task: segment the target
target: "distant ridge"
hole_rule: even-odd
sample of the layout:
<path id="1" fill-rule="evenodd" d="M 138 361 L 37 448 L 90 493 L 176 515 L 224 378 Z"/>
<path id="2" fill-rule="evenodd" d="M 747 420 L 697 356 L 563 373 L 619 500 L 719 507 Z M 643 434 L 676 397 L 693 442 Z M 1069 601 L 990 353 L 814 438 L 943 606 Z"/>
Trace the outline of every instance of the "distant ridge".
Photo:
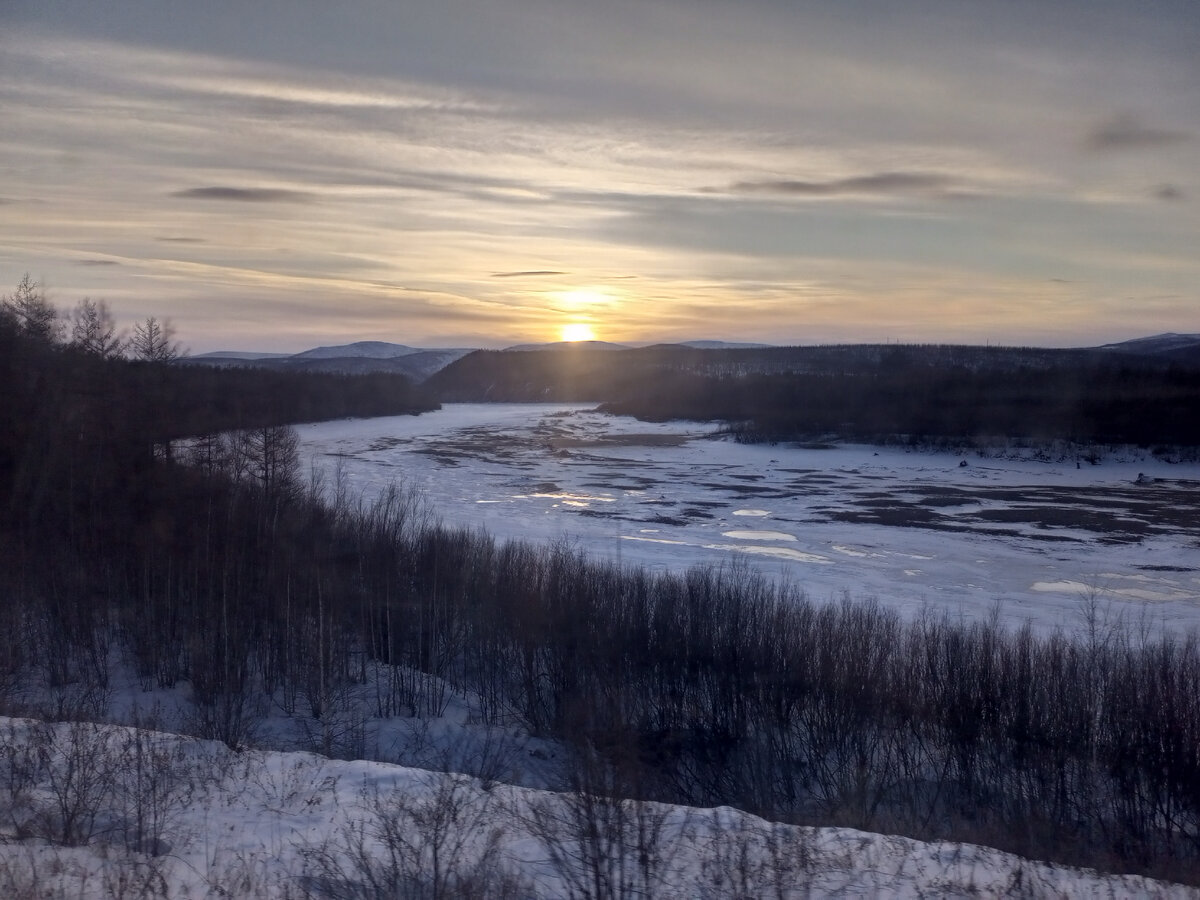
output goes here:
<path id="1" fill-rule="evenodd" d="M 422 382 L 442 368 L 471 352 L 473 348 L 446 348 L 424 349 L 384 341 L 361 341 L 343 345 L 322 346 L 294 354 L 269 353 L 252 351 L 218 351 L 182 358 L 179 364 L 221 367 L 250 367 L 282 370 L 353 374 L 387 373 L 404 375 L 416 382 Z"/>
<path id="2" fill-rule="evenodd" d="M 729 342 L 718 340 L 696 340 L 690 341 L 677 342 L 679 346 L 685 346 L 697 349 L 762 349 L 774 346 L 774 345 L 764 343 L 742 342 Z"/>
<path id="3" fill-rule="evenodd" d="M 725 372 L 731 366 L 740 373 L 803 372 L 878 364 L 883 357 L 937 360 L 941 364 L 955 364 L 974 370 L 1018 365 L 1044 367 L 1084 355 L 1140 357 L 1155 366 L 1200 364 L 1200 333 L 1166 333 L 1088 348 L 1076 349 L 979 347 L 968 345 L 900 345 L 854 344 L 801 347 L 783 347 L 760 343 L 697 340 L 637 346 L 599 340 L 518 344 L 492 354 L 547 351 L 556 357 L 560 351 L 599 352 L 603 358 L 613 351 L 629 352 L 628 365 L 635 368 L 647 359 L 661 357 L 660 364 L 700 371 L 715 366 Z M 360 374 L 376 372 L 398 373 L 422 383 L 473 352 L 468 348 L 419 348 L 387 341 L 361 341 L 340 345 L 320 346 L 295 354 L 228 350 L 205 353 L 178 360 L 182 364 L 217 366 L 249 366 L 275 369 Z M 546 397 L 556 392 L 547 384 L 535 391 L 532 386 L 548 373 L 530 378 L 523 388 L 511 384 L 507 394 Z M 451 393 L 473 397 L 475 390 L 459 383 Z M 499 364 L 495 359 L 486 365 L 491 368 Z M 612 367 L 609 361 L 596 372 Z"/>
<path id="4" fill-rule="evenodd" d="M 564 341 L 544 343 L 535 343 L 516 345 L 506 348 L 501 352 L 520 351 L 519 352 L 564 349 L 622 350 L 631 349 L 629 345 L 597 340 L 589 340 L 585 341 Z"/>
<path id="5" fill-rule="evenodd" d="M 1192 333 L 1175 333 L 1171 332 L 1104 345 L 1097 349 L 1140 354 L 1175 354 L 1181 352 L 1200 351 L 1200 334 Z"/>
<path id="6" fill-rule="evenodd" d="M 286 358 L 292 354 L 249 351 L 214 351 L 208 353 L 200 354 L 187 358 L 193 360 L 250 360 L 280 358 Z"/>
<path id="7" fill-rule="evenodd" d="M 585 341 L 564 341 L 541 343 L 526 343 L 503 348 L 504 351 L 522 351 L 549 350 L 567 348 L 582 348 L 602 350 L 613 350 L 636 349 L 652 346 L 669 346 L 688 347 L 694 349 L 762 349 L 774 346 L 770 344 L 746 342 L 732 342 L 717 340 L 696 340 L 675 342 L 635 343 L 630 344 L 595 340 Z"/>
<path id="8" fill-rule="evenodd" d="M 297 359 L 324 359 L 357 357 L 362 358 L 383 359 L 399 357 L 421 352 L 421 349 L 395 343 L 380 341 L 361 341 L 348 344 L 318 347 L 295 354 L 290 358 Z"/>

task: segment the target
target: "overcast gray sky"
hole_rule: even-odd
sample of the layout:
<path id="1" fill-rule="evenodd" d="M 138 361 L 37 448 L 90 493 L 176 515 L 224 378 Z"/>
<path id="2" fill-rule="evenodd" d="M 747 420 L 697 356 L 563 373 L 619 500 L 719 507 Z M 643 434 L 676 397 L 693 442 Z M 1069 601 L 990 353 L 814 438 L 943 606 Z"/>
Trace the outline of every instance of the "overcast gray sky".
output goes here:
<path id="1" fill-rule="evenodd" d="M 106 298 L 121 320 L 169 316 L 192 349 L 300 350 L 318 344 L 373 338 L 423 345 L 495 346 L 590 332 L 600 339 L 646 341 L 709 337 L 789 343 L 898 340 L 1083 345 L 1166 331 L 1200 331 L 1200 4 L 1192 0 L 813 2 L 774 0 L 442 0 L 436 3 L 205 0 L 0 0 L 0 291 L 30 271 L 64 307 L 87 295 Z"/>

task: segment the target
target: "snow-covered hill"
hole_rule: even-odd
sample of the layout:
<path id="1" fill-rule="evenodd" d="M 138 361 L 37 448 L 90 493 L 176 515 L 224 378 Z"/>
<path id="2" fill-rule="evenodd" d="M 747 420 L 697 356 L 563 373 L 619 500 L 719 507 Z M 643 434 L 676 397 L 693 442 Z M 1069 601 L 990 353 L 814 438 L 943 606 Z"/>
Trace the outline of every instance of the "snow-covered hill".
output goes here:
<path id="1" fill-rule="evenodd" d="M 297 354 L 262 353 L 251 351 L 220 351 L 183 358 L 179 363 L 222 367 L 247 366 L 288 371 L 329 372 L 343 374 L 359 374 L 380 373 L 401 374 L 419 382 L 472 351 L 468 348 L 421 349 L 383 341 L 363 341 L 345 345 L 317 347 Z"/>
<path id="2" fill-rule="evenodd" d="M 1104 345 L 1098 349 L 1140 354 L 1170 354 L 1200 350 L 1200 334 L 1166 333 Z"/>
<path id="3" fill-rule="evenodd" d="M 565 897 L 612 887 L 610 896 L 697 897 L 1133 897 L 1198 898 L 1200 891 L 1179 885 L 1037 863 L 975 845 L 915 840 L 838 828 L 806 828 L 773 824 L 730 808 L 698 809 L 517 788 L 460 775 L 372 762 L 332 760 L 309 753 L 228 750 L 223 744 L 116 726 L 0 719 L 5 764 L 0 770 L 0 894 L 6 897 L 299 897 L 454 896 Z"/>

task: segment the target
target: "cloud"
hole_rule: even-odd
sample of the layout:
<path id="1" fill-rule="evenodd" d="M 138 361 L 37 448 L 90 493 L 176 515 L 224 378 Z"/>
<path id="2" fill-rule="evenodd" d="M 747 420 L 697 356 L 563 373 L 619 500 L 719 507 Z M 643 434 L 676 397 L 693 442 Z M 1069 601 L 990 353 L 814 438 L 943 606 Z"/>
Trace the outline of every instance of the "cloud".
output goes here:
<path id="1" fill-rule="evenodd" d="M 492 273 L 491 277 L 498 278 L 532 277 L 539 276 L 559 276 L 569 274 L 565 272 L 549 270 L 529 270 L 527 271 L 516 271 Z"/>
<path id="2" fill-rule="evenodd" d="M 196 237 L 176 236 L 161 236 L 154 239 L 161 242 L 182 243 L 206 243 L 205 239 Z"/>
<path id="3" fill-rule="evenodd" d="M 826 181 L 771 180 L 763 181 L 744 181 L 733 184 L 730 189 L 737 193 L 770 194 L 819 197 L 865 195 L 904 195 L 916 193 L 933 193 L 944 192 L 956 183 L 948 176 L 936 173 L 893 171 Z"/>
<path id="4" fill-rule="evenodd" d="M 309 83 L 271 79 L 259 73 L 245 75 L 227 74 L 215 77 L 195 74 L 182 74 L 158 78 L 157 82 L 195 93 L 223 95 L 254 100 L 265 100 L 318 108 L 327 107 L 340 109 L 357 108 L 395 110 L 414 110 L 423 112 L 488 113 L 501 112 L 501 107 L 480 102 L 448 90 L 435 91 L 427 87 L 400 85 L 391 80 L 365 90 L 340 89 Z"/>
<path id="5" fill-rule="evenodd" d="M 77 260 L 75 264 L 82 266 L 100 267 L 107 266 L 116 266 L 121 264 L 116 261 L 104 259 L 85 259 L 81 260 Z"/>
<path id="6" fill-rule="evenodd" d="M 176 191 L 170 196 L 188 199 L 207 199 L 257 203 L 272 202 L 305 203 L 314 199 L 314 195 L 307 192 L 273 188 L 239 188 L 227 186 L 209 186 Z"/>
<path id="7" fill-rule="evenodd" d="M 1135 116 L 1126 113 L 1114 116 L 1102 123 L 1090 132 L 1086 141 L 1088 148 L 1097 151 L 1118 150 L 1161 147 L 1189 140 L 1192 135 L 1182 131 L 1151 127 L 1144 124 Z"/>
<path id="8" fill-rule="evenodd" d="M 1154 195 L 1157 199 L 1170 202 L 1184 200 L 1187 196 L 1185 192 L 1178 187 L 1171 184 L 1165 184 L 1160 186 L 1154 191 Z"/>

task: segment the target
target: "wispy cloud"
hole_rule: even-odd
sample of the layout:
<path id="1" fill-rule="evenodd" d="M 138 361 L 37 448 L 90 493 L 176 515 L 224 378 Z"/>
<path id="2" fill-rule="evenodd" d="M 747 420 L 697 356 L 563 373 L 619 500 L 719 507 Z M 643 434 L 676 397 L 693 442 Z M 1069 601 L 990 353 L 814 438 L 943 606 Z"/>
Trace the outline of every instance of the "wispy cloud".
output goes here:
<path id="1" fill-rule="evenodd" d="M 989 335 L 1055 315 L 1032 298 L 1070 294 L 1081 313 L 1067 324 L 1121 321 L 1159 330 L 1189 329 L 1197 307 L 1196 219 L 1191 204 L 1200 188 L 1193 42 L 1176 26 L 1170 46 L 1148 41 L 1162 19 L 1127 4 L 1120 29 L 1088 15 L 1056 29 L 1059 13 L 961 11 L 952 0 L 931 0 L 873 29 L 834 1 L 704 4 L 703 16 L 681 0 L 620 0 L 547 6 L 543 0 L 450 0 L 398 14 L 386 3 L 333 13 L 318 4 L 245 10 L 247 27 L 231 33 L 204 9 L 101 11 L 88 0 L 60 0 L 52 16 L 25 4 L 37 27 L 0 34 L 0 104 L 22 128 L 0 134 L 0 169 L 23 173 L 0 204 L 0 270 L 42 272 L 64 299 L 102 292 L 134 315 L 173 316 L 196 348 L 225 346 L 229 328 L 302 345 L 391 335 L 413 344 L 473 330 L 489 344 L 557 334 L 564 291 L 606 290 L 613 300 L 594 321 L 605 340 L 694 337 L 698 320 L 731 338 Z M 1135 286 L 1183 298 L 1134 316 L 1121 299 Z M 120 260 L 120 266 L 75 265 L 87 256 Z"/>
<path id="2" fill-rule="evenodd" d="M 1162 147 L 1187 141 L 1192 137 L 1188 132 L 1146 125 L 1137 117 L 1127 112 L 1112 117 L 1097 126 L 1088 134 L 1086 142 L 1089 149 L 1103 151 Z"/>
<path id="3" fill-rule="evenodd" d="M 811 197 L 932 194 L 944 193 L 955 186 L 955 180 L 949 176 L 937 173 L 895 171 L 824 181 L 780 180 L 743 181 L 733 184 L 730 189 L 734 193 Z"/>
<path id="4" fill-rule="evenodd" d="M 77 265 L 92 267 L 117 266 L 121 264 L 115 260 L 101 259 L 82 259 L 75 261 Z"/>
<path id="5" fill-rule="evenodd" d="M 431 111 L 464 113 L 499 112 L 499 107 L 474 100 L 456 92 L 421 89 L 406 85 L 402 87 L 393 82 L 372 85 L 366 89 L 340 89 L 298 82 L 293 71 L 272 73 L 275 77 L 264 77 L 259 73 L 238 75 L 200 76 L 179 74 L 157 79 L 157 84 L 195 93 L 273 101 L 311 107 L 327 107 L 343 110 L 358 108 L 388 110 Z"/>
<path id="6" fill-rule="evenodd" d="M 307 203 L 315 199 L 315 195 L 308 192 L 276 188 L 242 188 L 227 186 L 208 186 L 175 191 L 170 196 L 187 199 L 219 200 L 254 203 L 284 202 L 289 203 Z"/>

